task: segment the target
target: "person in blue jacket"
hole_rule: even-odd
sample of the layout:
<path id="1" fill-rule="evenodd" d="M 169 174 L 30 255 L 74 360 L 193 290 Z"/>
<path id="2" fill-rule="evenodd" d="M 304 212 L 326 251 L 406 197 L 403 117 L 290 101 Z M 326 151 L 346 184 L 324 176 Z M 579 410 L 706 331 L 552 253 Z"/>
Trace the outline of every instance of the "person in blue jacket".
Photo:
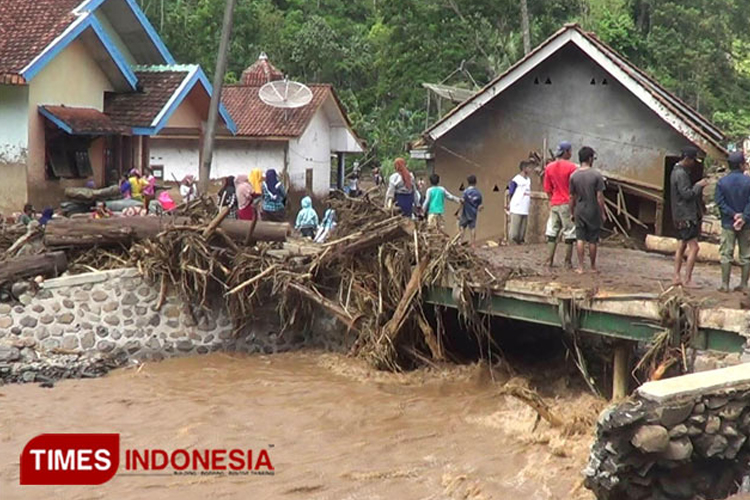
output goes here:
<path id="1" fill-rule="evenodd" d="M 306 195 L 301 202 L 301 209 L 298 213 L 295 226 L 296 230 L 300 231 L 303 237 L 314 239 L 319 223 L 319 218 L 317 213 L 312 206 L 312 201 L 310 197 Z"/>
<path id="2" fill-rule="evenodd" d="M 719 291 L 728 292 L 730 288 L 730 278 L 735 246 L 739 247 L 739 262 L 741 266 L 741 277 L 740 284 L 734 291 L 747 291 L 750 274 L 750 213 L 750 178 L 743 173 L 746 160 L 742 152 L 731 152 L 727 160 L 731 171 L 718 182 L 715 194 L 715 200 L 721 213 L 722 232 L 720 249 L 721 261 L 722 281 Z"/>

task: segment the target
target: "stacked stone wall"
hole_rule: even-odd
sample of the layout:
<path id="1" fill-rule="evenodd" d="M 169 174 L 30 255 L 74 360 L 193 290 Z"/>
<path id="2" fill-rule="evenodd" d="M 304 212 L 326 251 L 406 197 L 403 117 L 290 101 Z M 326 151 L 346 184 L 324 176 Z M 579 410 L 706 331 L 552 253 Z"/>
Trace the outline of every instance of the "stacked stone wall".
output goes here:
<path id="1" fill-rule="evenodd" d="M 41 358 L 97 354 L 121 364 L 130 360 L 158 360 L 171 356 L 203 354 L 219 350 L 234 352 L 271 354 L 306 347 L 312 347 L 336 351 L 344 348 L 342 335 L 334 319 L 320 318 L 314 326 L 305 331 L 281 331 L 274 303 L 260 309 L 255 320 L 236 333 L 219 296 L 209 311 L 201 311 L 184 303 L 175 293 L 168 293 L 159 309 L 159 287 L 149 284 L 133 269 L 118 270 L 65 277 L 44 282 L 37 288 L 24 284 L 17 300 L 10 303 L 0 303 L 0 375 L 20 370 Z"/>
<path id="2" fill-rule="evenodd" d="M 630 399 L 605 410 L 599 418 L 595 442 L 592 446 L 589 463 L 584 473 L 586 486 L 594 491 L 599 499 L 720 499 L 738 491 L 741 483 L 750 484 L 750 442 L 750 364 L 732 367 L 646 384 Z"/>

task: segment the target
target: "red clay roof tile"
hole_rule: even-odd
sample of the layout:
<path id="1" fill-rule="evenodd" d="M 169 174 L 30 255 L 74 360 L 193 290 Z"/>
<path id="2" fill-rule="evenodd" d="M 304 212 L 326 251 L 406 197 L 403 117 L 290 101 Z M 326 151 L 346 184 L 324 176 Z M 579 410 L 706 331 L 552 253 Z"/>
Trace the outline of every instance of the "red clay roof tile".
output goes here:
<path id="1" fill-rule="evenodd" d="M 61 106 L 41 106 L 41 108 L 59 120 L 72 129 L 73 133 L 77 135 L 100 135 L 119 134 L 125 132 L 125 128 L 114 123 L 109 116 L 97 110 L 89 108 L 81 108 Z"/>
<path id="2" fill-rule="evenodd" d="M 83 0 L 0 0 L 0 76 L 4 81 L 12 82 L 8 75 L 17 75 L 77 18 L 72 12 Z"/>
<path id="3" fill-rule="evenodd" d="M 272 107 L 261 101 L 258 95 L 260 87 L 254 86 L 224 86 L 222 93 L 222 100 L 237 126 L 237 135 L 251 137 L 297 137 L 303 134 L 315 113 L 331 93 L 331 86 L 327 84 L 314 84 L 309 86 L 313 94 L 312 101 L 304 107 L 286 110 Z"/>
<path id="4" fill-rule="evenodd" d="M 188 70 L 165 70 L 147 71 L 136 71 L 135 73 L 142 88 L 142 92 L 106 94 L 104 107 L 105 113 L 111 117 L 115 123 L 130 127 L 150 127 L 156 117 L 189 74 Z"/>

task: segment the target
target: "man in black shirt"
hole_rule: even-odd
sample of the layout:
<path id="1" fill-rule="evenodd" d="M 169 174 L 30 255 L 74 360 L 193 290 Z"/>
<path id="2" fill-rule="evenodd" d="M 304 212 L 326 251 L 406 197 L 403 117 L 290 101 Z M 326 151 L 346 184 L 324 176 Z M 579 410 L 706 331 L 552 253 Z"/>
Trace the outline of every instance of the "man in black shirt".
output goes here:
<path id="1" fill-rule="evenodd" d="M 604 179 L 600 172 L 592 168 L 596 155 L 591 147 L 583 147 L 579 152 L 579 158 L 580 166 L 572 175 L 569 180 L 570 208 L 575 224 L 577 245 L 578 265 L 576 272 L 580 274 L 584 272 L 585 245 L 588 244 L 591 267 L 592 272 L 598 272 L 596 266 L 598 243 L 603 222 L 606 218 L 603 193 L 605 189 Z"/>
<path id="2" fill-rule="evenodd" d="M 699 249 L 698 240 L 701 230 L 701 220 L 702 216 L 701 203 L 704 188 L 707 184 L 707 179 L 702 179 L 693 185 L 690 178 L 690 171 L 697 165 L 698 151 L 694 146 L 683 149 L 682 159 L 674 166 L 670 178 L 671 204 L 673 221 L 678 232 L 679 245 L 675 255 L 675 266 L 673 284 L 682 285 L 688 288 L 697 288 L 692 279 L 692 273 Z M 687 262 L 685 272 L 685 281 L 681 277 L 682 264 L 687 249 Z"/>

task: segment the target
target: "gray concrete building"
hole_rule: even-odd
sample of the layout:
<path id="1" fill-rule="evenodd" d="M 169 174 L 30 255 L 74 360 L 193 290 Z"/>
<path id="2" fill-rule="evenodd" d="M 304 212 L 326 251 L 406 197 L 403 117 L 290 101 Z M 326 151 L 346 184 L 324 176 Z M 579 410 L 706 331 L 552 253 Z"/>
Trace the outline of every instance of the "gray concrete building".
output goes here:
<path id="1" fill-rule="evenodd" d="M 593 35 L 574 25 L 567 25 L 473 96 L 456 107 L 422 135 L 430 153 L 420 152 L 448 189 L 458 193 L 468 174 L 476 174 L 485 200 L 485 209 L 479 223 L 479 237 L 484 238 L 503 238 L 505 227 L 504 197 L 506 185 L 517 172 L 519 163 L 533 151 L 544 157 L 563 139 L 574 144 L 574 153 L 585 144 L 597 151 L 597 165 L 608 179 L 608 189 L 622 190 L 630 213 L 642 220 L 656 234 L 669 234 L 672 229 L 668 195 L 669 174 L 683 147 L 692 145 L 714 161 L 725 162 L 724 136 L 717 127 Z M 532 190 L 542 191 L 541 176 L 534 176 Z M 544 211 L 546 204 L 543 200 L 534 204 Z"/>

